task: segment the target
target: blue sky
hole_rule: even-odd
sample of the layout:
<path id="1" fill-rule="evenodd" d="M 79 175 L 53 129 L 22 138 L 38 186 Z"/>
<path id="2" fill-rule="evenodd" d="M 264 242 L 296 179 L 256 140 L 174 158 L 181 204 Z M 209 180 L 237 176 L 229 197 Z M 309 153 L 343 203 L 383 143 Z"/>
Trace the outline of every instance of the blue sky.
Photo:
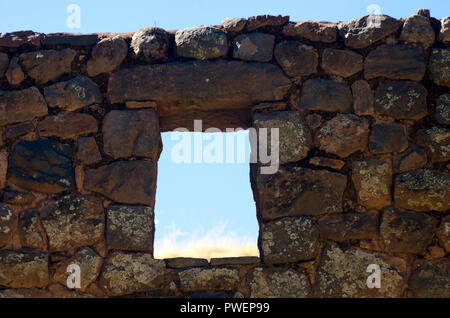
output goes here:
<path id="1" fill-rule="evenodd" d="M 256 1 L 236 0 L 221 1 L 205 0 L 139 1 L 135 0 L 119 1 L 92 0 L 16 1 L 0 0 L 0 32 L 7 32 L 19 30 L 32 30 L 45 33 L 60 32 L 88 33 L 93 32 L 132 32 L 148 26 L 157 26 L 172 30 L 198 25 L 209 25 L 220 24 L 224 17 L 243 17 L 261 14 L 277 14 L 290 15 L 291 21 L 306 20 L 345 21 L 365 15 L 369 5 L 376 4 L 381 8 L 381 12 L 397 18 L 410 16 L 419 8 L 427 8 L 431 10 L 431 16 L 439 18 L 450 15 L 450 0 L 438 0 L 379 1 L 371 0 L 322 0 L 318 1 L 288 0 L 260 0 Z M 161 248 L 172 249 L 176 256 L 188 253 L 187 242 L 194 244 L 196 240 L 208 245 L 256 244 L 258 230 L 252 193 L 250 188 L 248 163 L 234 164 L 175 164 L 171 159 L 171 150 L 177 142 L 170 139 L 170 134 L 163 134 L 164 149 L 159 164 L 159 173 L 156 204 L 156 234 L 157 254 L 167 256 Z M 69 4 L 77 4 L 81 9 L 81 29 L 69 29 L 66 22 L 69 15 L 66 11 Z M 239 254 L 242 250 L 236 250 L 233 255 Z"/>

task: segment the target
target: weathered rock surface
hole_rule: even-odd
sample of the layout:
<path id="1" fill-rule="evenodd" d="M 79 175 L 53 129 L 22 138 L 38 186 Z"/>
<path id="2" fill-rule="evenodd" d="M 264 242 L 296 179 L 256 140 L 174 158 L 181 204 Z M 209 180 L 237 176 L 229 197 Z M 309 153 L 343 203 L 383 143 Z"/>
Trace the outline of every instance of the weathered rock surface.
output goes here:
<path id="1" fill-rule="evenodd" d="M 64 139 L 72 139 L 77 137 L 81 135 L 86 135 L 97 132 L 97 123 L 96 119 L 92 116 L 88 114 L 74 113 L 60 113 L 55 116 L 49 116 L 39 123 L 37 128 L 40 136 L 45 137 L 55 136 Z"/>
<path id="2" fill-rule="evenodd" d="M 420 212 L 439 211 L 443 212 L 450 209 L 450 202 L 448 199 L 450 196 L 450 174 L 448 173 L 435 170 L 424 169 L 422 170 L 412 171 L 397 175 L 395 178 L 395 188 L 394 192 L 395 206 L 401 209 L 411 210 Z"/>
<path id="3" fill-rule="evenodd" d="M 4 74 L 7 69 L 8 69 L 9 63 L 9 59 L 7 54 L 2 52 L 0 52 L 0 79 Z"/>
<path id="4" fill-rule="evenodd" d="M 268 268 L 257 267 L 249 273 L 248 279 L 250 286 L 250 298 L 303 298 L 310 297 L 312 291 L 307 277 L 303 274 L 301 274 L 291 269 L 275 268 L 268 269 Z"/>
<path id="5" fill-rule="evenodd" d="M 436 234 L 437 234 L 438 237 L 441 244 L 444 248 L 447 253 L 449 253 L 450 251 L 450 216 L 445 216 L 447 217 L 442 218 L 440 226 Z"/>
<path id="6" fill-rule="evenodd" d="M 246 30 L 247 32 L 251 32 L 260 28 L 266 27 L 269 26 L 281 26 L 289 22 L 289 16 L 273 15 L 259 15 L 257 16 L 248 17 L 247 19 Z"/>
<path id="7" fill-rule="evenodd" d="M 372 126 L 369 141 L 369 148 L 370 152 L 377 154 L 396 152 L 402 152 L 408 148 L 408 141 L 406 133 L 405 128 L 402 124 L 389 122 L 378 122 Z"/>
<path id="8" fill-rule="evenodd" d="M 317 72 L 318 60 L 319 55 L 316 49 L 310 46 L 297 41 L 282 41 L 276 45 L 274 55 L 277 62 L 288 76 L 296 78 L 299 78 L 313 74 Z"/>
<path id="9" fill-rule="evenodd" d="M 430 76 L 433 81 L 436 85 L 450 87 L 450 48 L 444 48 L 440 49 L 436 48 L 432 50 L 428 67 L 429 73 L 430 71 Z"/>
<path id="10" fill-rule="evenodd" d="M 24 191 L 16 191 L 8 190 L 10 191 L 5 191 L 4 194 L 3 201 L 6 203 L 14 205 L 27 205 L 33 202 L 36 198 L 36 197 L 33 193 Z"/>
<path id="11" fill-rule="evenodd" d="M 208 260 L 201 258 L 178 257 L 174 258 L 164 259 L 168 268 L 172 268 L 176 269 L 192 267 L 204 267 L 209 265 Z"/>
<path id="12" fill-rule="evenodd" d="M 21 187 L 39 192 L 56 193 L 72 189 L 74 185 L 74 172 L 72 166 L 72 150 L 70 146 L 62 144 L 56 141 L 44 139 L 39 139 L 32 141 L 20 140 L 13 148 L 9 158 L 8 171 L 8 177 L 10 181 Z"/>
<path id="13" fill-rule="evenodd" d="M 150 63 L 161 61 L 165 61 L 168 59 L 169 45 L 169 37 L 166 31 L 160 28 L 152 27 L 142 29 L 135 33 L 132 38 L 131 47 L 136 57 L 140 60 Z"/>
<path id="14" fill-rule="evenodd" d="M 424 56 L 422 50 L 418 48 L 410 47 L 403 45 L 381 45 L 369 53 L 365 60 L 364 69 L 366 79 L 370 79 L 378 77 L 383 77 L 391 79 L 397 79 L 421 81 L 425 73 L 425 69 Z"/>
<path id="15" fill-rule="evenodd" d="M 48 275 L 48 257 L 46 253 L 27 253 L 20 251 L 14 251 L 2 250 L 0 253 L 0 286 L 16 288 L 31 288 L 33 287 L 42 288 L 47 285 L 49 280 Z"/>
<path id="16" fill-rule="evenodd" d="M 427 151 L 428 157 L 434 162 L 445 162 L 450 160 L 450 129 L 435 126 L 429 129 L 424 129 L 417 132 L 417 142 L 420 146 L 424 147 Z"/>
<path id="17" fill-rule="evenodd" d="M 439 97 L 437 101 L 436 106 L 435 118 L 438 123 L 443 124 L 450 124 L 450 94 L 444 94 Z"/>
<path id="18" fill-rule="evenodd" d="M 431 24 L 429 17 L 418 15 L 413 15 L 408 17 L 404 23 L 401 35 L 400 36 L 400 40 L 407 43 L 417 44 L 425 48 L 432 46 L 435 40 L 435 32 Z"/>
<path id="19" fill-rule="evenodd" d="M 321 218 L 318 223 L 321 238 L 341 242 L 348 240 L 367 240 L 376 238 L 378 234 L 378 216 L 374 213 L 364 212 L 366 213 L 349 213 L 328 215 Z"/>
<path id="20" fill-rule="evenodd" d="M 178 273 L 180 281 L 181 290 L 188 292 L 193 291 L 210 291 L 219 290 L 228 291 L 236 289 L 236 288 L 239 283 L 238 269 L 226 268 L 193 268 L 191 269 L 184 270 Z"/>
<path id="21" fill-rule="evenodd" d="M 20 216 L 19 222 L 20 240 L 23 248 L 43 249 L 45 243 L 43 237 L 43 235 L 40 230 L 41 226 L 41 223 L 39 219 L 39 212 L 35 210 L 26 211 Z"/>
<path id="22" fill-rule="evenodd" d="M 283 29 L 283 35 L 290 37 L 301 38 L 305 38 L 311 41 L 315 41 L 319 42 L 330 43 L 336 42 L 337 38 L 338 29 L 336 23 L 327 22 L 305 21 L 298 21 L 300 22 L 286 24 Z"/>
<path id="23" fill-rule="evenodd" d="M 275 36 L 270 34 L 258 33 L 250 33 L 248 34 L 243 34 L 237 37 L 234 41 L 234 49 L 233 56 L 235 59 L 239 59 L 247 61 L 268 62 L 272 59 L 275 40 Z"/>
<path id="24" fill-rule="evenodd" d="M 261 250 L 263 259 L 265 264 L 287 263 L 314 259 L 319 251 L 319 232 L 318 228 L 309 217 L 293 217 L 291 218 L 286 218 L 262 224 L 261 229 Z"/>
<path id="25" fill-rule="evenodd" d="M 416 170 L 422 168 L 426 165 L 427 161 L 427 157 L 423 149 L 414 144 L 410 144 L 409 148 L 405 151 L 401 153 L 394 156 L 393 159 L 393 169 L 394 173 L 402 173 L 408 171 Z"/>
<path id="26" fill-rule="evenodd" d="M 442 43 L 449 44 L 450 42 L 450 17 L 446 17 L 442 19 L 441 20 L 441 26 L 440 31 L 438 37 L 439 41 L 444 42 Z"/>
<path id="27" fill-rule="evenodd" d="M 222 27 L 224 31 L 228 33 L 231 32 L 238 32 L 242 31 L 245 27 L 248 21 L 244 18 L 224 18 L 222 21 Z"/>
<path id="28" fill-rule="evenodd" d="M 415 262 L 413 272 L 409 280 L 409 287 L 412 291 L 415 297 L 426 298 L 450 298 L 450 260 L 447 256 L 447 258 L 432 260 L 418 260 Z"/>
<path id="29" fill-rule="evenodd" d="M 145 109 L 141 110 L 130 110 L 124 111 L 118 110 L 114 110 L 110 112 L 105 116 L 103 124 L 103 141 L 105 153 L 114 158 L 125 158 L 133 156 L 143 157 L 147 157 L 151 158 L 153 162 L 157 162 L 162 148 L 162 143 L 159 130 L 159 122 L 156 114 L 153 109 Z"/>
<path id="30" fill-rule="evenodd" d="M 102 157 L 97 144 L 94 138 L 92 137 L 80 137 L 78 140 L 78 144 L 77 159 L 83 163 L 87 165 L 89 165 L 97 163 L 101 161 Z"/>
<path id="31" fill-rule="evenodd" d="M 313 165 L 318 166 L 326 167 L 334 169 L 339 170 L 343 168 L 345 164 L 345 162 L 341 160 L 328 158 L 326 157 L 312 157 L 309 162 L 309 163 Z"/>
<path id="32" fill-rule="evenodd" d="M 85 189 L 91 191 L 99 193 L 118 203 L 133 204 L 142 204 L 150 206 L 154 206 L 154 201 L 156 182 L 156 164 L 148 161 L 136 160 L 138 161 L 118 162 L 95 169 L 87 169 L 85 173 L 85 180 L 84 185 Z"/>
<path id="33" fill-rule="evenodd" d="M 260 263 L 260 258 L 255 256 L 243 256 L 241 257 L 229 257 L 211 258 L 210 261 L 210 265 L 213 266 L 236 265 L 255 265 Z"/>
<path id="34" fill-rule="evenodd" d="M 324 71 L 331 74 L 340 76 L 345 78 L 353 75 L 363 70 L 363 56 L 350 50 L 342 50 L 327 48 L 323 51 L 322 62 L 322 67 Z"/>
<path id="35" fill-rule="evenodd" d="M 18 32 L 2 33 L 0 35 L 0 47 L 16 48 L 26 44 L 31 45 L 37 47 L 41 47 L 41 41 L 44 36 L 43 34 L 31 31 L 16 31 Z"/>
<path id="36" fill-rule="evenodd" d="M 25 78 L 25 74 L 23 73 L 22 69 L 19 64 L 19 60 L 17 57 L 13 57 L 10 62 L 7 70 L 6 71 L 5 75 L 10 85 L 14 86 L 18 86 L 23 82 Z M 0 74 L 2 74 L 1 70 L 0 69 Z"/>
<path id="37" fill-rule="evenodd" d="M 223 31 L 217 28 L 208 26 L 197 26 L 177 31 L 175 35 L 176 51 L 177 55 L 181 57 L 199 59 L 203 60 L 219 58 L 227 55 L 228 49 L 227 37 Z"/>
<path id="38" fill-rule="evenodd" d="M 96 76 L 103 73 L 110 72 L 117 68 L 122 62 L 126 58 L 128 51 L 128 46 L 125 40 L 118 36 L 110 38 L 106 38 L 97 43 L 92 50 L 91 59 L 87 63 L 87 72 L 89 76 Z"/>
<path id="39" fill-rule="evenodd" d="M 2 190 L 5 188 L 6 184 L 7 175 L 8 161 L 8 152 L 5 150 L 1 151 L 0 152 L 0 190 Z M 1 137 L 0 139 L 1 141 Z"/>
<path id="40" fill-rule="evenodd" d="M 352 96 L 347 84 L 324 79 L 312 79 L 306 81 L 303 86 L 299 107 L 304 109 L 313 110 L 317 110 L 329 112 L 351 112 L 352 108 Z"/>
<path id="41" fill-rule="evenodd" d="M 10 243 L 12 236 L 13 227 L 15 219 L 10 209 L 5 205 L 0 203 L 0 248 L 2 248 Z"/>
<path id="42" fill-rule="evenodd" d="M 5 135 L 6 139 L 14 139 L 18 137 L 21 137 L 34 132 L 35 130 L 35 126 L 33 122 L 27 122 L 19 123 L 11 125 L 6 128 Z"/>
<path id="43" fill-rule="evenodd" d="M 374 94 L 370 86 L 367 81 L 361 80 L 357 80 L 359 81 L 354 82 L 351 87 L 353 96 L 353 109 L 356 115 L 362 116 L 363 115 L 372 115 L 374 112 Z"/>

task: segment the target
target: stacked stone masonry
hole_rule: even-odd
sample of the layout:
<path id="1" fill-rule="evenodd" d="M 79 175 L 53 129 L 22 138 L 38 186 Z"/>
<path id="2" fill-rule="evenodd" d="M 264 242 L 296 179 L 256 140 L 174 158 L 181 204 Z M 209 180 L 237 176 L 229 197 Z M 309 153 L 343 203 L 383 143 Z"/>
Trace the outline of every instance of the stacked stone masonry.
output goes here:
<path id="1" fill-rule="evenodd" d="M 0 297 L 172 297 L 206 296 L 239 297 L 450 297 L 450 18 L 434 19 L 424 9 L 403 20 L 380 15 L 375 25 L 370 15 L 348 22 L 291 22 L 287 16 L 264 16 L 225 19 L 220 26 L 199 26 L 175 32 L 151 27 L 132 34 L 43 34 L 27 31 L 0 34 Z M 210 259 L 177 258 L 162 260 L 153 258 L 154 216 L 157 164 L 162 148 L 160 133 L 179 127 L 193 128 L 193 119 L 203 119 L 203 128 L 280 128 L 280 168 L 274 175 L 259 174 L 260 165 L 252 163 L 250 177 L 257 209 L 260 257 Z M 71 290 L 66 287 L 68 264 L 79 264 L 82 274 L 81 289 Z M 381 269 L 381 288 L 367 288 L 368 265 L 377 264 Z"/>

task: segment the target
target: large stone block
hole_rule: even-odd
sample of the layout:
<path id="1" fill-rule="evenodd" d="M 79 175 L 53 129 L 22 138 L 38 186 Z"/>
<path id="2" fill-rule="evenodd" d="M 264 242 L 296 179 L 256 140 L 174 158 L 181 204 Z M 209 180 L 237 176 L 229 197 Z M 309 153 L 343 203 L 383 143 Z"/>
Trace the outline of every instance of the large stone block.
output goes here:
<path id="1" fill-rule="evenodd" d="M 272 59 L 275 40 L 275 36 L 270 34 L 258 33 L 251 33 L 247 34 L 243 34 L 239 36 L 235 39 L 233 56 L 235 59 L 239 59 L 247 61 L 268 62 Z"/>
<path id="2" fill-rule="evenodd" d="M 444 94 L 439 97 L 437 101 L 436 106 L 435 118 L 437 122 L 441 124 L 445 124 L 449 125 L 450 123 L 450 94 Z"/>
<path id="3" fill-rule="evenodd" d="M 415 297 L 426 298 L 450 298 L 450 258 L 446 258 L 431 260 L 417 260 L 414 265 L 413 271 L 409 280 L 409 287 L 412 291 Z"/>
<path id="4" fill-rule="evenodd" d="M 378 234 L 378 218 L 376 213 L 363 212 L 365 213 L 348 213 L 327 215 L 321 218 L 318 223 L 321 238 L 341 242 L 348 240 L 367 240 L 376 238 Z"/>
<path id="5" fill-rule="evenodd" d="M 91 59 L 87 63 L 87 72 L 89 76 L 96 76 L 103 73 L 110 72 L 117 68 L 122 62 L 126 57 L 128 53 L 128 45 L 124 39 L 123 40 L 120 36 L 116 36 L 111 38 L 106 38 L 97 43 L 92 50 Z"/>
<path id="6" fill-rule="evenodd" d="M 236 289 L 240 281 L 238 269 L 230 268 L 192 268 L 190 269 L 184 270 L 178 273 L 180 281 L 181 290 L 187 292 L 210 291 L 214 291 L 218 290 L 223 291 L 230 291 Z"/>
<path id="7" fill-rule="evenodd" d="M 394 152 L 402 152 L 408 148 L 408 140 L 405 127 L 402 124 L 389 122 L 378 122 L 372 126 L 369 141 L 369 148 L 370 152 L 377 154 L 389 153 Z"/>
<path id="8" fill-rule="evenodd" d="M 312 110 L 316 110 L 328 112 L 351 112 L 352 108 L 352 96 L 349 87 L 344 83 L 323 79 L 312 79 L 306 81 L 303 85 L 302 94 L 299 107 L 303 109 Z"/>
<path id="9" fill-rule="evenodd" d="M 427 150 L 428 157 L 434 162 L 445 162 L 450 160 L 450 129 L 435 126 L 429 129 L 425 129 L 417 131 L 417 143 L 421 146 Z"/>
<path id="10" fill-rule="evenodd" d="M 60 113 L 55 116 L 49 116 L 47 117 L 39 123 L 37 128 L 40 136 L 43 137 L 50 137 L 52 136 L 64 139 L 73 139 L 81 135 L 86 135 L 98 132 L 97 131 L 97 122 L 95 118 L 89 114 L 77 113 Z"/>
<path id="11" fill-rule="evenodd" d="M 166 31 L 160 28 L 154 27 L 150 27 L 148 28 L 142 29 L 135 33 L 133 36 L 131 44 L 131 49 L 133 50 L 134 54 L 137 59 L 142 60 L 148 63 L 151 63 L 160 61 L 164 61 L 168 59 L 169 47 L 170 44 L 169 37 Z"/>
<path id="12" fill-rule="evenodd" d="M 303 21 L 298 21 L 300 22 L 286 24 L 283 29 L 283 35 L 288 37 L 301 38 L 305 38 L 311 41 L 315 41 L 319 42 L 330 43 L 336 42 L 337 38 L 338 32 L 337 24 L 329 22 Z"/>
<path id="13" fill-rule="evenodd" d="M 419 45 L 425 48 L 432 46 L 435 40 L 435 32 L 431 24 L 429 17 L 422 16 L 417 14 L 409 17 L 405 20 L 400 38 L 400 40 L 406 43 L 410 43 Z"/>
<path id="14" fill-rule="evenodd" d="M 355 114 L 360 116 L 363 115 L 372 115 L 374 112 L 374 94 L 370 86 L 367 81 L 361 80 L 357 80 L 359 81 L 354 82 L 351 87 L 353 96 L 353 107 Z"/>
<path id="15" fill-rule="evenodd" d="M 211 59 L 222 57 L 227 55 L 228 51 L 228 42 L 224 31 L 214 27 L 206 26 L 197 26 L 177 31 L 175 35 L 176 51 L 177 55 L 181 57 L 200 59 L 202 60 Z"/>
<path id="16" fill-rule="evenodd" d="M 444 48 L 440 49 L 436 48 L 432 50 L 428 67 L 429 73 L 430 71 L 430 76 L 433 81 L 436 85 L 450 87 L 450 48 Z"/>
<path id="17" fill-rule="evenodd" d="M 0 253 L 0 286 L 15 288 L 30 288 L 34 287 L 41 288 L 45 287 L 49 283 L 48 268 L 48 255 L 45 253 L 26 253 L 22 251 L 14 251 L 2 250 Z"/>
<path id="18" fill-rule="evenodd" d="M 288 76 L 295 78 L 299 78 L 313 74 L 317 72 L 318 60 L 319 56 L 317 50 L 313 47 L 297 41 L 282 41 L 276 45 L 274 55 L 277 62 Z"/>
<path id="19" fill-rule="evenodd" d="M 44 34 L 39 33 L 31 31 L 19 31 L 15 32 L 8 32 L 0 34 L 0 47 L 16 48 L 25 45 L 29 45 L 37 47 L 41 47 L 41 41 L 44 37 Z"/>
<path id="20" fill-rule="evenodd" d="M 46 243 L 44 240 L 43 235 L 46 235 L 41 232 L 42 225 L 39 219 L 39 211 L 34 209 L 30 211 L 28 210 L 23 212 L 19 219 L 19 232 L 22 248 L 26 248 L 41 249 L 46 248 Z"/>
<path id="21" fill-rule="evenodd" d="M 336 49 L 326 48 L 323 53 L 322 60 L 322 67 L 327 73 L 340 76 L 345 78 L 353 75 L 363 70 L 363 56 L 350 50 L 340 50 Z"/>

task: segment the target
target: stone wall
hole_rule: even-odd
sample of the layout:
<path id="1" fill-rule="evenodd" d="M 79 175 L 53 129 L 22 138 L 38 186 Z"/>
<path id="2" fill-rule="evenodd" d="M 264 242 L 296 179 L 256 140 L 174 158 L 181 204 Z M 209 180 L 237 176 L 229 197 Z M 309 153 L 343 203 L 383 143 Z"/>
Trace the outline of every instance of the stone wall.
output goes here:
<path id="1" fill-rule="evenodd" d="M 368 16 L 344 23 L 300 21 L 291 23 L 288 16 L 262 16 L 224 20 L 221 26 L 201 26 L 173 32 L 151 27 L 132 34 L 41 34 L 29 31 L 0 34 L 0 191 L 0 297 L 180 296 L 273 297 L 450 297 L 450 145 L 450 19 L 430 19 L 428 10 L 419 10 L 414 16 L 398 20 L 385 16 Z M 280 128 L 280 170 L 274 175 L 259 174 L 259 164 L 251 164 L 251 179 L 260 229 L 259 246 L 261 258 L 251 257 L 204 260 L 180 258 L 163 260 L 153 259 L 154 210 L 158 159 L 162 149 L 160 132 L 182 127 L 192 128 L 194 119 L 203 119 L 203 127 Z M 77 291 L 66 289 L 67 265 L 78 264 L 81 270 L 81 286 Z M 368 265 L 377 264 L 381 270 L 381 288 L 367 287 Z"/>

